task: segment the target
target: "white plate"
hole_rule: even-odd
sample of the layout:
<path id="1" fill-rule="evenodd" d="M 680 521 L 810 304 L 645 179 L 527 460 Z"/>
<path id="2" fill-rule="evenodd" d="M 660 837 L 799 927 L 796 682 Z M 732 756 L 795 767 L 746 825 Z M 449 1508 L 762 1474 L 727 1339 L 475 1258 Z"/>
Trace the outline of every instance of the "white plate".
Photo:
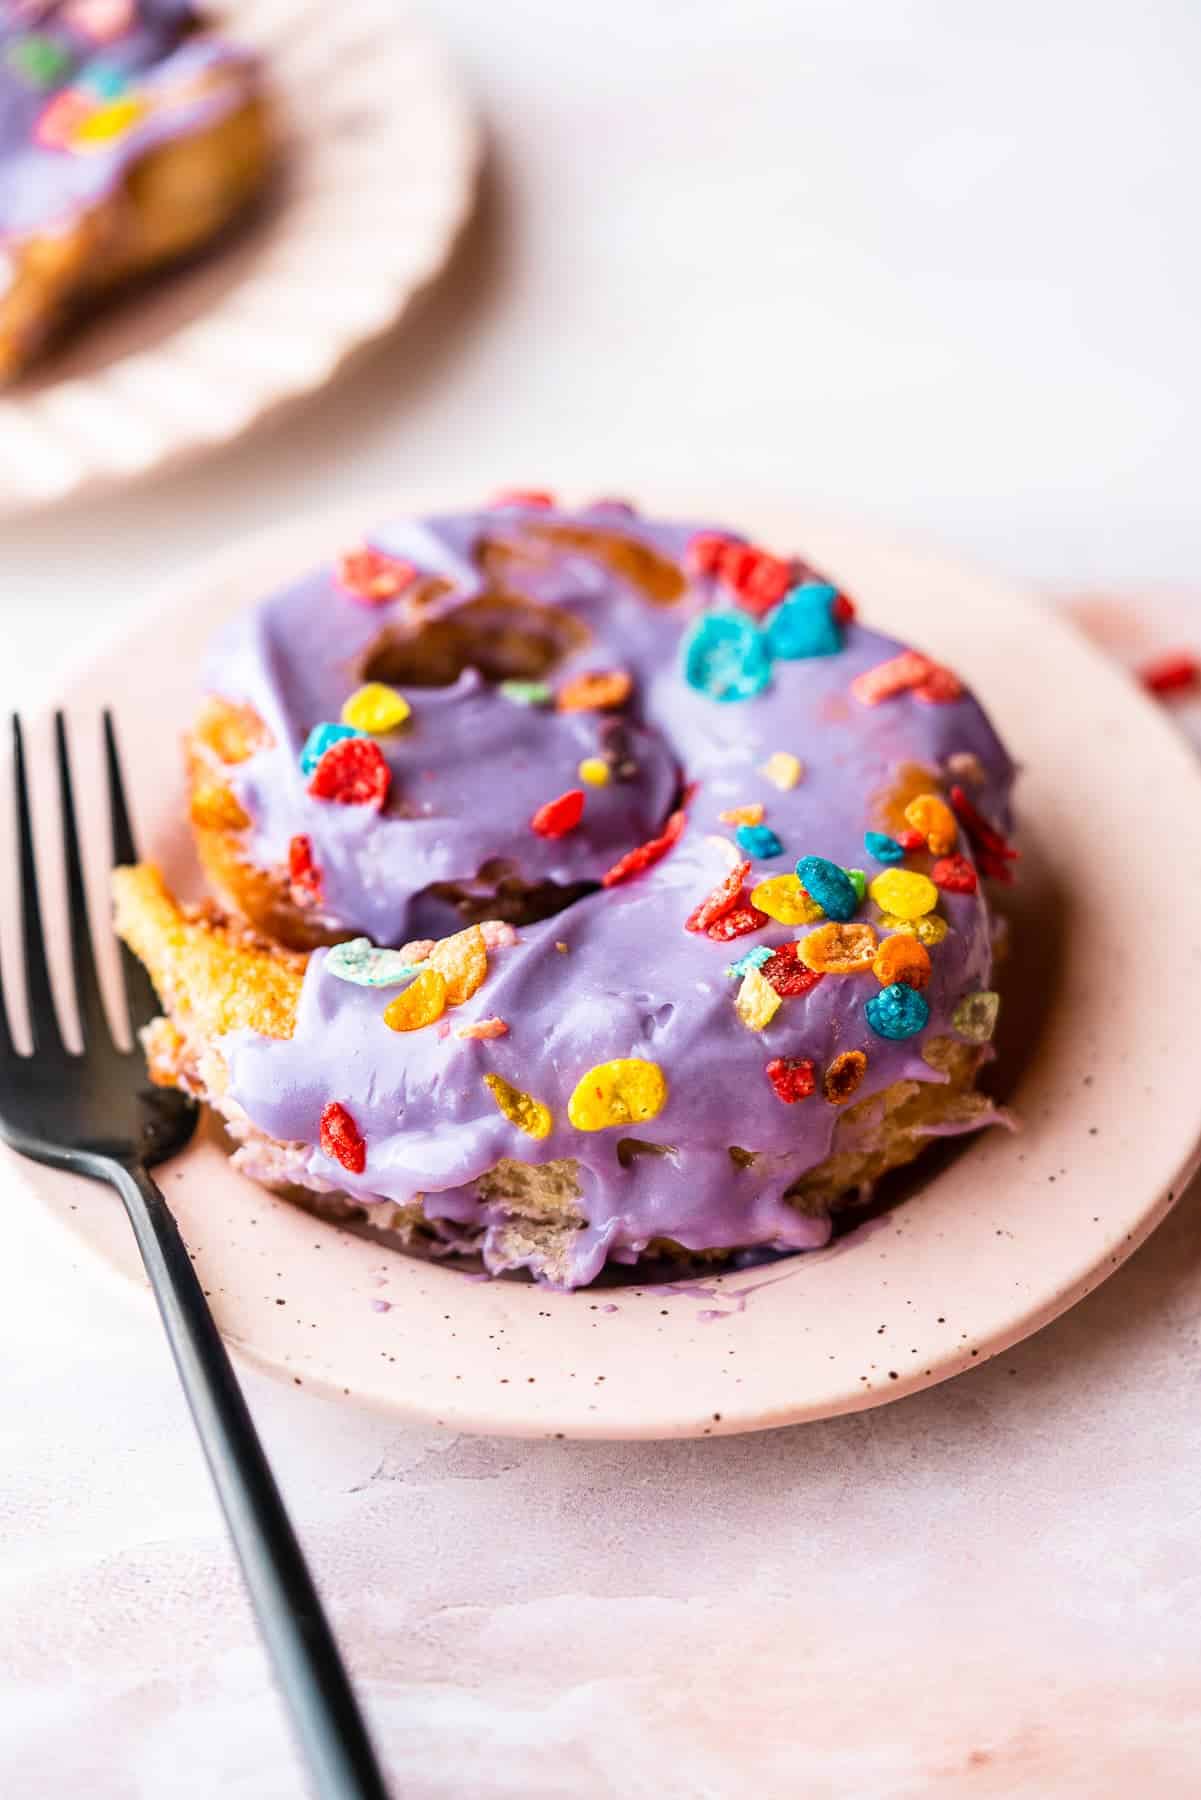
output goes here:
<path id="1" fill-rule="evenodd" d="M 444 54 L 399 0 L 242 0 L 228 23 L 237 39 L 262 50 L 285 134 L 279 185 L 260 214 L 209 255 L 120 297 L 0 402 L 0 516 L 139 474 L 237 436 L 277 405 L 325 383 L 352 349 L 388 328 L 446 260 L 470 205 L 479 153 L 477 128 Z"/>
<path id="2" fill-rule="evenodd" d="M 903 1204 L 824 1252 L 697 1283 L 556 1294 L 514 1281 L 480 1282 L 453 1268 L 429 1265 L 319 1222 L 233 1173 L 211 1133 L 165 1172 L 165 1186 L 228 1337 L 250 1357 L 281 1374 L 409 1417 L 495 1433 L 628 1437 L 700 1435 L 778 1425 L 875 1405 L 952 1375 L 1020 1339 L 1084 1295 L 1128 1255 L 1166 1211 L 1196 1163 L 1201 1106 L 1198 1082 L 1201 956 L 1183 919 L 1201 883 L 1201 773 L 1190 749 L 1129 679 L 1072 629 L 1019 589 L 926 552 L 812 520 L 787 507 L 686 508 L 740 524 L 830 570 L 858 599 L 868 620 L 927 646 L 970 678 L 1021 762 L 1022 878 L 1017 895 L 1000 1062 L 1022 1130 L 992 1130 L 951 1156 L 933 1152 Z M 63 691 L 80 746 L 105 701 L 117 703 L 144 849 L 195 885 L 173 740 L 192 707 L 198 651 L 222 616 L 395 508 L 366 506 L 239 549 L 171 588 L 159 613 Z M 19 1164 L 21 1177 L 102 1266 L 141 1280 L 119 1205 L 64 1176 Z M 129 668 L 153 669 L 154 680 L 129 683 Z"/>

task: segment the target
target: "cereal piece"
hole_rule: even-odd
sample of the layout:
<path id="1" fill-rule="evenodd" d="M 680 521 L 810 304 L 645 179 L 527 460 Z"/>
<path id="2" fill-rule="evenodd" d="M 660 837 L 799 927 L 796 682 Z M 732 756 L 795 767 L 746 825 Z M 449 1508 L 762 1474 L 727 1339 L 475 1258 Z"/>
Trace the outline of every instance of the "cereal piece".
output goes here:
<path id="1" fill-rule="evenodd" d="M 271 747 L 274 741 L 266 725 L 254 708 L 244 703 L 233 703 L 216 696 L 210 696 L 205 700 L 193 730 L 193 737 L 225 764 L 239 764 L 248 760 L 262 749 Z"/>
<path id="2" fill-rule="evenodd" d="M 851 683 L 851 694 L 863 705 L 873 707 L 901 693 L 915 688 L 930 676 L 935 666 L 929 658 L 914 650 L 908 650 L 858 675 Z"/>
<path id="3" fill-rule="evenodd" d="M 399 948 L 398 954 L 410 963 L 421 964 L 428 960 L 435 946 L 436 940 L 430 939 L 410 940 Z"/>
<path id="4" fill-rule="evenodd" d="M 840 590 L 836 595 L 831 608 L 832 615 L 838 625 L 845 625 L 850 623 L 855 619 L 857 611 L 856 602 Z"/>
<path id="5" fill-rule="evenodd" d="M 903 852 L 910 853 L 926 849 L 925 838 L 922 832 L 911 828 L 907 828 L 897 833 L 897 840 Z"/>
<path id="6" fill-rule="evenodd" d="M 307 835 L 300 834 L 291 838 L 289 846 L 289 889 L 292 901 L 299 906 L 321 903 L 323 895 L 322 877 L 314 859 L 311 840 Z"/>
<path id="7" fill-rule="evenodd" d="M 320 1119 L 319 1140 L 322 1152 L 352 1174 L 363 1174 L 366 1162 L 366 1144 L 351 1114 L 344 1105 L 336 1101 L 329 1101 L 324 1108 Z"/>
<path id="8" fill-rule="evenodd" d="M 936 856 L 944 856 L 953 850 L 958 834 L 956 819 L 949 806 L 938 796 L 932 793 L 925 793 L 915 797 L 906 807 L 904 815 L 907 825 L 922 836 L 930 852 Z"/>
<path id="9" fill-rule="evenodd" d="M 917 872 L 898 868 L 886 870 L 872 881 L 870 889 L 872 899 L 882 912 L 905 919 L 915 920 L 932 911 L 937 904 L 938 890 L 928 877 Z"/>
<path id="10" fill-rule="evenodd" d="M 539 808 L 530 821 L 530 829 L 542 838 L 558 840 L 577 828 L 583 816 L 585 797 L 582 788 L 567 791 Z"/>
<path id="11" fill-rule="evenodd" d="M 299 764 L 302 774 L 307 776 L 312 775 L 324 755 L 334 744 L 351 738 L 366 736 L 365 732 L 347 723 L 324 721 L 313 727 L 301 749 Z"/>
<path id="12" fill-rule="evenodd" d="M 1139 680 L 1150 693 L 1161 695 L 1186 691 L 1196 686 L 1201 672 L 1201 665 L 1196 657 L 1186 651 L 1160 657 L 1142 666 L 1138 672 Z"/>
<path id="13" fill-rule="evenodd" d="M 578 765 L 577 774 L 580 780 L 589 786 L 604 786 L 609 783 L 611 776 L 609 764 L 600 757 L 584 758 Z"/>
<path id="14" fill-rule="evenodd" d="M 810 855 L 797 862 L 796 874 L 805 889 L 820 906 L 829 918 L 839 921 L 850 920 L 859 907 L 860 898 L 848 873 L 838 865 L 825 858 Z"/>
<path id="15" fill-rule="evenodd" d="M 961 786 L 952 786 L 950 797 L 953 809 L 975 850 L 980 873 L 1007 884 L 1014 878 L 1007 864 L 1018 858 L 1020 854 L 990 822 L 980 813 Z"/>
<path id="16" fill-rule="evenodd" d="M 148 102 L 143 98 L 130 93 L 93 108 L 79 123 L 71 135 L 71 148 L 75 150 L 90 150 L 106 148 L 129 131 L 144 118 L 148 111 Z"/>
<path id="17" fill-rule="evenodd" d="M 872 963 L 872 971 L 883 988 L 902 983 L 921 990 L 927 986 L 931 973 L 931 960 L 925 945 L 914 935 L 900 933 L 885 938 L 880 944 Z"/>
<path id="18" fill-rule="evenodd" d="M 549 491 L 543 490 L 504 489 L 497 492 L 488 503 L 492 509 L 519 508 L 543 510 L 552 509 L 555 505 L 555 496 Z"/>
<path id="19" fill-rule="evenodd" d="M 397 690 L 383 683 L 371 682 L 360 687 L 344 703 L 341 713 L 342 724 L 373 735 L 380 735 L 390 733 L 406 722 L 411 714 L 410 704 Z"/>
<path id="20" fill-rule="evenodd" d="M 782 998 L 797 997 L 805 995 L 823 979 L 823 975 L 809 968 L 799 958 L 799 946 L 795 942 L 780 946 L 760 968 L 764 977 Z"/>
<path id="21" fill-rule="evenodd" d="M 727 966 L 725 970 L 726 977 L 741 979 L 751 968 L 760 969 L 771 959 L 772 951 L 768 946 L 756 946 L 746 952 L 732 964 Z"/>
<path id="22" fill-rule="evenodd" d="M 501 681 L 498 685 L 498 691 L 502 697 L 513 703 L 530 707 L 539 707 L 551 704 L 554 697 L 550 684 L 544 681 L 511 678 Z"/>
<path id="23" fill-rule="evenodd" d="M 877 861 L 887 864 L 893 864 L 901 861 L 905 853 L 901 844 L 894 838 L 884 833 L 876 831 L 866 831 L 864 838 L 865 847 L 869 855 Z"/>
<path id="24" fill-rule="evenodd" d="M 370 988 L 386 988 L 406 983 L 421 972 L 420 964 L 409 961 L 401 952 L 385 947 L 376 947 L 368 937 L 359 937 L 332 947 L 326 954 L 325 971 L 336 978 L 354 985 Z"/>
<path id="25" fill-rule="evenodd" d="M 393 1031 L 408 1032 L 420 1029 L 436 1021 L 445 1011 L 447 1000 L 447 983 L 442 971 L 427 964 L 410 985 L 391 1001 L 383 1014 L 383 1021 Z"/>
<path id="26" fill-rule="evenodd" d="M 970 861 L 959 853 L 941 858 L 935 862 L 930 872 L 931 879 L 937 887 L 946 892 L 965 894 L 977 892 L 978 880 L 976 872 Z"/>
<path id="27" fill-rule="evenodd" d="M 843 648 L 841 632 L 832 615 L 832 604 L 836 597 L 836 590 L 826 584 L 814 583 L 793 588 L 767 620 L 765 628 L 772 656 L 780 660 L 806 659 L 837 654 Z"/>
<path id="28" fill-rule="evenodd" d="M 486 949 L 490 951 L 513 946 L 519 941 L 517 931 L 511 923 L 501 920 L 483 920 L 479 925 Z"/>
<path id="29" fill-rule="evenodd" d="M 684 553 L 684 566 L 689 573 L 698 576 L 713 575 L 717 573 L 727 550 L 733 541 L 726 534 L 711 532 L 697 532 L 689 541 Z"/>
<path id="30" fill-rule="evenodd" d="M 565 683 L 558 691 L 556 698 L 557 711 L 566 713 L 586 711 L 609 711 L 618 709 L 626 703 L 632 691 L 632 679 L 627 671 L 620 669 L 581 672 Z"/>
<path id="31" fill-rule="evenodd" d="M 391 780 L 389 766 L 375 741 L 361 737 L 352 737 L 333 744 L 322 756 L 308 784 L 308 792 L 312 797 L 345 805 L 368 805 L 379 811 L 386 802 Z"/>
<path id="32" fill-rule="evenodd" d="M 364 543 L 342 554 L 335 563 L 335 577 L 339 586 L 349 597 L 364 603 L 374 605 L 393 599 L 416 579 L 418 571 L 412 564 Z"/>
<path id="33" fill-rule="evenodd" d="M 34 131 L 34 140 L 42 148 L 60 150 L 68 148 L 84 122 L 91 114 L 93 102 L 87 94 L 75 88 L 64 88 L 50 98 L 39 115 Z"/>
<path id="34" fill-rule="evenodd" d="M 685 828 L 687 817 L 686 811 L 682 808 L 670 815 L 662 834 L 628 852 L 602 876 L 602 885 L 607 888 L 617 885 L 637 876 L 656 863 L 677 843 Z"/>
<path id="35" fill-rule="evenodd" d="M 949 928 L 947 920 L 933 913 L 915 919 L 908 919 L 882 910 L 878 926 L 882 932 L 916 937 L 921 943 L 929 947 L 935 947 L 946 938 Z"/>
<path id="36" fill-rule="evenodd" d="M 785 1104 L 794 1104 L 812 1095 L 815 1090 L 815 1065 L 811 1060 L 796 1058 L 774 1058 L 765 1065 L 765 1073 L 778 1098 Z"/>
<path id="37" fill-rule="evenodd" d="M 858 902 L 862 904 L 866 890 L 867 877 L 865 871 L 855 868 L 849 868 L 846 872 L 855 890 Z"/>
<path id="38" fill-rule="evenodd" d="M 735 834 L 737 843 L 747 856 L 760 860 L 768 860 L 783 854 L 785 848 L 778 836 L 770 827 L 763 825 L 744 825 L 739 826 Z"/>
<path id="39" fill-rule="evenodd" d="M 862 923 L 829 922 L 812 931 L 799 944 L 798 955 L 807 968 L 821 974 L 856 974 L 871 970 L 877 947 L 876 934 L 872 926 Z"/>
<path id="40" fill-rule="evenodd" d="M 958 783 L 967 782 L 974 786 L 982 786 L 986 779 L 986 773 L 979 757 L 971 750 L 952 753 L 946 760 L 946 770 Z"/>
<path id="41" fill-rule="evenodd" d="M 734 826 L 744 825 L 755 826 L 762 822 L 765 812 L 764 806 L 760 801 L 723 810 L 718 815 L 720 822 Z"/>
<path id="42" fill-rule="evenodd" d="M 716 887 L 702 900 L 685 921 L 685 929 L 691 932 L 700 933 L 707 931 L 710 926 L 734 908 L 742 893 L 743 882 L 750 870 L 750 861 L 743 861 L 736 864 Z"/>
<path id="43" fill-rule="evenodd" d="M 891 1040 L 904 1040 L 916 1035 L 925 1028 L 929 1020 L 929 1006 L 922 994 L 915 988 L 905 983 L 897 982 L 883 989 L 865 1004 L 865 1015 L 870 1026 L 878 1035 Z"/>
<path id="44" fill-rule="evenodd" d="M 797 786 L 803 773 L 803 765 L 798 757 L 791 752 L 777 751 L 771 753 L 759 772 L 770 782 L 781 791 L 789 791 Z"/>
<path id="45" fill-rule="evenodd" d="M 734 593 L 741 607 L 757 617 L 763 616 L 781 601 L 795 580 L 792 564 L 754 546 L 730 542 L 726 545 L 720 557 L 718 572 L 721 578 Z"/>
<path id="46" fill-rule="evenodd" d="M 501 1114 L 526 1135 L 537 1140 L 546 1139 L 553 1129 L 553 1117 L 548 1107 L 528 1093 L 515 1087 L 498 1074 L 490 1071 L 482 1078 Z"/>
<path id="47" fill-rule="evenodd" d="M 758 884 L 751 892 L 751 904 L 773 920 L 786 925 L 809 924 L 824 917 L 822 905 L 806 890 L 797 874 L 783 874 L 770 877 Z"/>
<path id="48" fill-rule="evenodd" d="M 767 688 L 771 678 L 771 659 L 766 640 L 751 620 L 737 612 L 714 610 L 701 615 L 690 629 L 684 645 L 684 675 L 688 685 L 701 694 L 722 703 L 745 701 Z"/>
<path id="49" fill-rule="evenodd" d="M 765 979 L 757 968 L 749 968 L 744 975 L 735 999 L 735 1009 L 744 1025 L 750 1030 L 761 1031 L 769 1024 L 781 1005 L 781 997 L 773 986 Z"/>
<path id="50" fill-rule="evenodd" d="M 46 90 L 53 88 L 58 80 L 66 74 L 73 60 L 72 53 L 66 46 L 47 36 L 31 32 L 11 40 L 4 54 L 4 61 L 7 67 L 31 87 Z"/>
<path id="51" fill-rule="evenodd" d="M 1000 994 L 990 990 L 981 990 L 962 997 L 952 1014 L 952 1026 L 957 1034 L 971 1042 L 978 1043 L 988 1042 L 994 1034 L 1000 1003 Z"/>
<path id="52" fill-rule="evenodd" d="M 646 1122 L 659 1114 L 666 1103 L 668 1092 L 666 1080 L 658 1064 L 638 1058 L 621 1058 L 594 1066 L 579 1080 L 568 1102 L 568 1116 L 571 1124 L 580 1131 L 594 1131 Z"/>
<path id="53" fill-rule="evenodd" d="M 455 1027 L 454 1037 L 466 1040 L 491 1040 L 507 1035 L 509 1028 L 507 1022 L 499 1017 L 490 1016 L 474 1021 L 470 1021 Z"/>
<path id="54" fill-rule="evenodd" d="M 474 924 L 461 931 L 438 941 L 430 955 L 427 966 L 440 972 L 446 981 L 445 1004 L 452 1007 L 461 1004 L 482 986 L 488 971 L 487 953 L 481 926 Z"/>
<path id="55" fill-rule="evenodd" d="M 934 665 L 924 680 L 913 689 L 914 698 L 924 704 L 930 705 L 951 703 L 962 697 L 964 690 L 961 681 L 950 669 L 940 665 Z"/>
<path id="56" fill-rule="evenodd" d="M 835 1057 L 825 1072 L 823 1080 L 823 1091 L 825 1099 L 833 1105 L 842 1105 L 849 1101 L 861 1083 L 867 1070 L 868 1062 L 866 1054 L 859 1050 L 847 1050 Z"/>
<path id="57" fill-rule="evenodd" d="M 759 929 L 768 923 L 767 915 L 749 903 L 736 906 L 719 918 L 707 928 L 706 934 L 711 940 L 724 942 L 730 941 Z"/>
<path id="58" fill-rule="evenodd" d="M 238 831 L 246 829 L 251 823 L 250 818 L 230 788 L 220 781 L 206 781 L 198 784 L 193 790 L 189 805 L 189 812 L 192 823 L 200 828 L 222 831 Z"/>

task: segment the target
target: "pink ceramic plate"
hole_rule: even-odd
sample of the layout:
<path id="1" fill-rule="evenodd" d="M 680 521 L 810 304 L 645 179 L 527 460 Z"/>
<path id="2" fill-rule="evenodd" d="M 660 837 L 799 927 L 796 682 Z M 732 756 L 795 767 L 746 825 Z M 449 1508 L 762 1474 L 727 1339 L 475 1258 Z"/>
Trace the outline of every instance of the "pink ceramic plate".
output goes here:
<path id="1" fill-rule="evenodd" d="M 249 1357 L 285 1376 L 412 1417 L 485 1432 L 633 1438 L 735 1432 L 869 1407 L 953 1375 L 1041 1326 L 1104 1279 L 1162 1218 L 1196 1162 L 1201 1111 L 1195 1020 L 1201 1017 L 1201 955 L 1180 932 L 1181 898 L 1201 886 L 1201 777 L 1191 751 L 1117 667 L 1024 592 L 914 547 L 883 542 L 776 506 L 715 507 L 708 516 L 730 516 L 781 546 L 800 546 L 854 592 L 870 621 L 928 646 L 973 682 L 1025 768 L 1019 791 L 1024 859 L 1013 905 L 1013 948 L 999 1073 L 1022 1130 L 993 1130 L 953 1155 L 935 1154 L 901 1204 L 824 1252 L 675 1288 L 637 1287 L 556 1294 L 512 1281 L 488 1282 L 412 1259 L 317 1221 L 231 1172 L 212 1132 L 165 1172 L 165 1184 L 228 1338 Z M 194 887 L 174 741 L 193 704 L 197 656 L 217 619 L 394 506 L 385 502 L 240 549 L 172 589 L 161 612 L 62 690 L 81 748 L 104 701 L 118 708 L 144 847 Z M 23 1164 L 19 1174 L 75 1239 L 108 1268 L 141 1282 L 120 1208 L 101 1192 Z"/>

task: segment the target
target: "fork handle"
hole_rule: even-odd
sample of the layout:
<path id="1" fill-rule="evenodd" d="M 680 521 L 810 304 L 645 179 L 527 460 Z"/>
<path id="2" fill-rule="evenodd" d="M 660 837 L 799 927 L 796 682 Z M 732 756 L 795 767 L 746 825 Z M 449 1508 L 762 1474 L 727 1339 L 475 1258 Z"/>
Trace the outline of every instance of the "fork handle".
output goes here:
<path id="1" fill-rule="evenodd" d="M 387 1790 L 341 1656 L 231 1364 L 177 1226 L 162 1193 L 144 1167 L 109 1164 L 105 1171 L 125 1203 L 257 1619 L 320 1800 L 387 1800 Z"/>

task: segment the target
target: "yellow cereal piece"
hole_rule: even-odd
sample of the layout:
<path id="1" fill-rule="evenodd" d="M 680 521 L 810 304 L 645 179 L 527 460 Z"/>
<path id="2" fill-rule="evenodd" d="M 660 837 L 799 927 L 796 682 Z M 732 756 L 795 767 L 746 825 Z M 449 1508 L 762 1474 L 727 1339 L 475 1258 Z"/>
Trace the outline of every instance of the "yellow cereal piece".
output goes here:
<path id="1" fill-rule="evenodd" d="M 887 987 L 899 982 L 920 990 L 927 986 L 931 972 L 931 961 L 926 947 L 916 935 L 902 933 L 884 938 L 872 963 L 872 971 L 881 985 Z"/>
<path id="2" fill-rule="evenodd" d="M 770 877 L 759 883 L 752 891 L 751 903 L 770 918 L 786 925 L 814 923 L 824 917 L 824 909 L 807 893 L 796 874 L 790 873 Z"/>
<path id="3" fill-rule="evenodd" d="M 464 930 L 437 942 L 429 956 L 427 966 L 439 972 L 445 980 L 445 1005 L 457 1006 L 474 994 L 486 978 L 488 967 L 486 945 L 480 925 L 474 924 Z"/>
<path id="4" fill-rule="evenodd" d="M 666 1080 L 658 1064 L 638 1058 L 621 1058 L 594 1066 L 578 1082 L 568 1102 L 568 1117 L 573 1126 L 582 1131 L 597 1131 L 613 1127 L 642 1123 L 655 1117 L 665 1105 L 668 1091 Z"/>
<path id="5" fill-rule="evenodd" d="M 933 911 L 938 902 L 938 890 L 929 877 L 914 871 L 894 867 L 886 870 L 870 883 L 871 897 L 881 911 L 908 920 L 916 920 Z"/>
<path id="6" fill-rule="evenodd" d="M 760 972 L 758 968 L 750 967 L 744 975 L 734 1002 L 739 1018 L 752 1031 L 763 1031 L 771 1021 L 781 1004 L 781 997 Z"/>
<path id="7" fill-rule="evenodd" d="M 528 1093 L 515 1087 L 498 1074 L 491 1072 L 484 1075 L 483 1080 L 501 1114 L 525 1134 L 535 1139 L 544 1139 L 550 1135 L 553 1125 L 553 1117 L 549 1108 Z"/>
<path id="8" fill-rule="evenodd" d="M 720 822 L 734 826 L 745 825 L 752 826 L 760 824 L 763 820 L 765 809 L 762 803 L 756 802 L 722 811 L 719 815 Z"/>
<path id="9" fill-rule="evenodd" d="M 436 1021 L 444 1013 L 447 1000 L 447 981 L 441 970 L 427 966 L 388 1006 L 383 1013 L 383 1021 L 392 1031 L 405 1032 L 417 1030 Z"/>
<path id="10" fill-rule="evenodd" d="M 114 99 L 92 111 L 72 132 L 71 141 L 73 147 L 83 148 L 102 147 L 130 130 L 148 112 L 146 100 L 132 96 L 126 96 Z"/>
<path id="11" fill-rule="evenodd" d="M 612 777 L 610 767 L 601 757 L 584 758 L 578 765 L 577 773 L 580 780 L 587 785 L 596 786 L 606 786 Z"/>
<path id="12" fill-rule="evenodd" d="M 905 808 L 904 816 L 907 824 L 924 835 L 931 853 L 937 856 L 947 855 L 952 851 L 957 839 L 957 822 L 951 809 L 940 797 L 932 793 L 924 793 L 915 797 Z"/>
<path id="13" fill-rule="evenodd" d="M 948 933 L 949 927 L 947 922 L 941 915 L 929 914 L 916 920 L 905 919 L 897 915 L 881 913 L 880 928 L 887 933 L 915 936 L 924 946 L 933 947 L 941 943 Z"/>
<path id="14" fill-rule="evenodd" d="M 341 711 L 341 722 L 361 731 L 376 735 L 392 732 L 407 721 L 411 714 L 410 704 L 397 690 L 383 683 L 370 682 L 357 689 L 345 702 Z"/>
<path id="15" fill-rule="evenodd" d="M 817 973 L 830 974 L 854 974 L 871 970 L 877 949 L 876 933 L 869 924 L 829 922 L 806 935 L 798 944 L 798 956 L 805 966 Z"/>
<path id="16" fill-rule="evenodd" d="M 803 766 L 799 758 L 790 752 L 776 751 L 771 754 L 760 770 L 761 774 L 781 791 L 788 791 L 794 788 L 799 782 L 803 773 Z"/>

